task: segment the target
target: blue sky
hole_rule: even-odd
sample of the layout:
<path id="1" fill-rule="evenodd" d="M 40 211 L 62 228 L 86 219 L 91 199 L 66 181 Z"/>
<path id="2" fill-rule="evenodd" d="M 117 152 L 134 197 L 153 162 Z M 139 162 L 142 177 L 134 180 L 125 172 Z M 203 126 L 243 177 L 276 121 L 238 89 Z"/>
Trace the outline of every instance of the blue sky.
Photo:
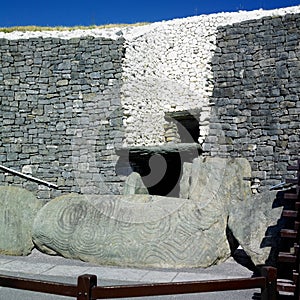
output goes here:
<path id="1" fill-rule="evenodd" d="M 153 0 L 149 1 L 135 0 L 64 0 L 2 0 L 0 14 L 0 27 L 21 26 L 27 25 L 50 26 L 98 25 L 114 23 L 122 23 L 151 22 L 210 13 L 226 11 L 251 10 L 260 8 L 269 9 L 298 5 L 300 4 L 300 0 L 179 0 Z"/>

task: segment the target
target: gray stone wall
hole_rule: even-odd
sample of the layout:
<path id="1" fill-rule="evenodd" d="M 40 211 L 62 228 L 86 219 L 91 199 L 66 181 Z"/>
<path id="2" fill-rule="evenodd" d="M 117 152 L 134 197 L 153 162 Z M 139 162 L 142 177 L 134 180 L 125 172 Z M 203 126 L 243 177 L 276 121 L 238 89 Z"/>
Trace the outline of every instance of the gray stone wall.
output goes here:
<path id="1" fill-rule="evenodd" d="M 199 128 L 200 133 L 198 141 L 202 144 L 208 133 L 210 110 L 209 102 L 214 86 L 214 80 L 211 65 L 216 48 L 217 34 L 217 28 L 248 20 L 260 19 L 266 16 L 276 16 L 296 12 L 300 13 L 300 6 L 271 10 L 244 11 L 203 15 L 155 23 L 123 33 L 126 40 L 126 53 L 123 63 L 122 105 L 124 112 L 125 144 L 130 145 L 155 145 L 164 143 L 168 136 L 165 131 L 166 121 L 164 117 L 168 112 L 199 110 Z"/>
<path id="2" fill-rule="evenodd" d="M 119 193 L 120 180 L 113 171 L 117 158 L 113 147 L 123 144 L 122 113 L 120 107 L 120 80 L 122 72 L 121 63 L 123 56 L 123 38 L 116 39 L 88 37 L 65 39 L 39 37 L 24 39 L 0 39 L 0 91 L 1 111 L 0 118 L 1 128 L 0 151 L 0 164 L 58 185 L 59 189 L 52 189 L 7 173 L 0 172 L 0 183 L 19 185 L 36 192 L 39 198 L 47 199 L 65 192 L 98 193 Z"/>
<path id="3" fill-rule="evenodd" d="M 199 142 L 203 147 L 206 155 L 244 157 L 250 161 L 253 169 L 253 176 L 263 180 L 262 185 L 277 183 L 286 175 L 286 167 L 297 159 L 299 144 L 299 30 L 299 20 L 300 6 L 277 10 L 213 14 L 155 23 L 145 26 L 120 29 L 52 32 L 0 33 L 0 89 L 1 115 L 0 164 L 58 185 L 59 189 L 52 189 L 0 171 L 0 184 L 17 184 L 36 192 L 39 198 L 48 199 L 65 192 L 116 194 L 122 190 L 124 178 L 117 175 L 115 170 L 118 160 L 115 149 L 120 147 L 148 146 L 181 141 L 176 125 L 165 117 L 184 112 L 192 114 L 199 122 Z"/>
<path id="4" fill-rule="evenodd" d="M 281 17 L 268 17 L 258 20 L 249 21 L 219 28 L 217 39 L 217 47 L 212 63 L 215 84 L 213 94 L 210 103 L 212 107 L 210 121 L 210 130 L 203 146 L 205 151 L 210 155 L 221 156 L 245 157 L 250 161 L 253 171 L 253 176 L 263 179 L 262 185 L 276 184 L 285 179 L 287 165 L 295 163 L 299 155 L 300 137 L 300 104 L 299 100 L 300 90 L 300 14 L 289 14 Z"/>

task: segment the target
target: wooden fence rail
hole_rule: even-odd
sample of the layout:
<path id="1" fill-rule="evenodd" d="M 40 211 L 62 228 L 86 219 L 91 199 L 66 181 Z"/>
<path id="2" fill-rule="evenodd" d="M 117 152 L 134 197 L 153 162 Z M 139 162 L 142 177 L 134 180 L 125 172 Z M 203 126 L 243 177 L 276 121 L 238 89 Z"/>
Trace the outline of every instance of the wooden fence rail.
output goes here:
<path id="1" fill-rule="evenodd" d="M 109 286 L 97 286 L 97 277 L 94 275 L 83 275 L 78 277 L 77 285 L 21 278 L 6 276 L 0 276 L 0 286 L 10 288 L 19 289 L 37 292 L 73 297 L 79 300 L 88 300 L 131 297 L 158 296 L 165 295 L 185 294 L 237 290 L 261 288 L 261 300 L 277 300 L 277 295 L 276 289 L 277 269 L 270 267 L 264 267 L 262 270 L 262 276 L 255 278 L 247 278 L 189 282 L 166 283 L 135 285 Z"/>
<path id="2" fill-rule="evenodd" d="M 7 276 L 0 276 L 0 286 L 9 288 L 25 290 L 36 292 L 59 295 L 62 296 L 77 297 L 78 289 L 77 285 L 67 284 L 62 283 L 54 282 L 43 281 L 30 279 L 22 278 Z"/>

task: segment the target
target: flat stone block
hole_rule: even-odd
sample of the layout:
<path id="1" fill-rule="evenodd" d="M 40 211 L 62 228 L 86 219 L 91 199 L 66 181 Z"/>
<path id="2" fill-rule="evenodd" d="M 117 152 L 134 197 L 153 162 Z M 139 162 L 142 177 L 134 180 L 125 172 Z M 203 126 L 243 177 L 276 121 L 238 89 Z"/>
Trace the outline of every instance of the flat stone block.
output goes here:
<path id="1" fill-rule="evenodd" d="M 140 281 L 145 282 L 150 282 L 159 283 L 170 282 L 174 281 L 177 276 L 178 276 L 178 272 L 168 272 L 154 271 L 150 270 L 146 275 L 142 277 Z"/>
<path id="2" fill-rule="evenodd" d="M 50 269 L 54 267 L 54 265 L 45 263 L 32 263 L 16 261 L 11 261 L 11 262 L 3 264 L 0 264 L 0 271 L 5 271 L 18 272 L 18 270 L 22 270 L 22 272 L 32 274 L 41 274 Z"/>
<path id="3" fill-rule="evenodd" d="M 32 193 L 24 189 L 13 187 L 0 187 L 0 253 L 8 255 L 26 255 L 30 253 L 33 247 L 33 243 L 31 238 L 32 234 L 32 227 L 33 221 L 37 212 L 44 204 L 36 198 Z"/>
<path id="4" fill-rule="evenodd" d="M 138 269 L 132 269 L 112 268 L 107 267 L 105 268 L 98 267 L 92 268 L 94 267 L 87 269 L 87 272 L 91 274 L 95 274 L 98 278 L 99 279 L 115 280 L 124 281 L 144 281 L 143 279 L 149 272 L 148 270 Z"/>
<path id="5" fill-rule="evenodd" d="M 73 277 L 77 277 L 84 274 L 88 273 L 89 268 L 87 267 L 74 266 L 62 265 L 55 266 L 55 265 L 50 266 L 50 267 L 42 272 L 40 272 L 44 275 L 58 276 Z M 92 274 L 94 273 L 89 273 Z"/>

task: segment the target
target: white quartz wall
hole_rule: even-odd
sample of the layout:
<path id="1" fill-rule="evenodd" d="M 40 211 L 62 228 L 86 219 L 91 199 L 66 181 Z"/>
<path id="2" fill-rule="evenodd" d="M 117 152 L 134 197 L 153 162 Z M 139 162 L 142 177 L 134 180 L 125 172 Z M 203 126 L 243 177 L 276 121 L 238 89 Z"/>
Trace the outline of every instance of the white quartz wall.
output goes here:
<path id="1" fill-rule="evenodd" d="M 123 63 L 123 82 L 121 90 L 122 105 L 124 109 L 124 117 L 123 121 L 126 134 L 125 145 L 151 145 L 164 143 L 164 112 L 187 110 L 198 108 L 202 110 L 200 117 L 200 135 L 199 142 L 202 143 L 208 131 L 210 110 L 209 105 L 209 99 L 212 94 L 214 85 L 210 62 L 213 57 L 216 46 L 217 27 L 247 20 L 260 18 L 265 16 L 280 15 L 291 13 L 300 12 L 300 6 L 268 11 L 260 10 L 248 12 L 243 11 L 235 13 L 223 13 L 198 16 L 151 24 L 146 26 L 125 30 L 123 34 L 126 40 L 126 54 Z"/>

